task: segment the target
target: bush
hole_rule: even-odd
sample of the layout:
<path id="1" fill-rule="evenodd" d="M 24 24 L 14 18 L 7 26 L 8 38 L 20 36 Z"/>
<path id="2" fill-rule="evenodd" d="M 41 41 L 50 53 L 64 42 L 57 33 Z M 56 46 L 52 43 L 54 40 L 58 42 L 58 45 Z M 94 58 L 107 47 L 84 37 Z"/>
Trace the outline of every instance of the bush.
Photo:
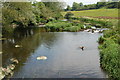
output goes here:
<path id="1" fill-rule="evenodd" d="M 62 21 L 53 21 L 55 22 L 50 22 L 46 24 L 46 29 L 48 29 L 52 31 L 65 31 L 76 32 L 84 28 L 83 24 L 77 23 L 73 23 Z"/>
<path id="2" fill-rule="evenodd" d="M 58 30 L 62 31 L 65 27 L 71 27 L 72 25 L 73 24 L 66 22 L 68 23 L 61 21 L 53 21 L 55 22 L 50 22 L 46 24 L 46 28 L 48 29 L 60 31 Z"/>
<path id="3" fill-rule="evenodd" d="M 100 52 L 100 59 L 101 67 L 107 71 L 110 78 L 117 80 L 119 80 L 120 78 L 119 73 L 120 75 L 120 58 L 119 60 L 120 56 L 120 44 L 119 46 L 120 42 L 119 30 L 116 26 L 115 28 L 108 30 L 104 32 L 104 35 L 99 38 L 99 43 L 101 43 L 101 42 L 103 43 L 99 46 Z"/>
<path id="4" fill-rule="evenodd" d="M 67 12 L 65 16 L 66 19 L 70 19 L 74 14 L 70 12 Z"/>
<path id="5" fill-rule="evenodd" d="M 118 79 L 120 79 L 120 75 L 119 77 L 120 71 L 120 60 L 119 62 L 120 54 L 120 46 L 114 42 L 114 41 L 110 39 L 111 40 L 106 40 L 102 46 L 100 53 L 101 58 L 100 59 L 101 67 L 107 71 L 109 75 L 109 77 L 113 78 L 117 80 Z"/>

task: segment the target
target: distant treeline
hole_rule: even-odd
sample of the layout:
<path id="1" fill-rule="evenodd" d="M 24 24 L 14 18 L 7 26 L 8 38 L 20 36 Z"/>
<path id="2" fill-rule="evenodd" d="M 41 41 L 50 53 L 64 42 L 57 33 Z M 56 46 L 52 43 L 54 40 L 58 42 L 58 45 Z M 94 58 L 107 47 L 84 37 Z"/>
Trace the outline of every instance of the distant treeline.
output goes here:
<path id="1" fill-rule="evenodd" d="M 107 8 L 107 9 L 112 8 L 118 8 L 119 2 L 97 2 L 97 4 L 83 5 L 82 1 L 81 3 L 79 3 L 73 2 L 72 8 L 71 6 L 70 8 L 69 4 L 65 10 L 66 11 L 74 11 L 87 10 L 94 9 Z"/>

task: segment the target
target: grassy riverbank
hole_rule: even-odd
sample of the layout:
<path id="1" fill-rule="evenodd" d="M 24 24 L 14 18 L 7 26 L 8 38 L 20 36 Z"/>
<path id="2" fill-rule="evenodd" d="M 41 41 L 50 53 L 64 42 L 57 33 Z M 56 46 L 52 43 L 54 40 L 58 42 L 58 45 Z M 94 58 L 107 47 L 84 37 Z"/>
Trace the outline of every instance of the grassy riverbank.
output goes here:
<path id="1" fill-rule="evenodd" d="M 107 73 L 108 71 L 108 74 L 110 78 L 115 78 L 113 79 L 119 80 L 120 78 L 119 73 L 120 75 L 120 35 L 119 31 L 120 33 L 120 29 L 116 28 L 112 28 L 114 29 L 111 29 L 107 31 L 105 31 L 103 36 L 99 38 L 99 43 L 101 43 L 100 47 L 99 45 L 100 53 L 100 60 L 101 66 Z"/>

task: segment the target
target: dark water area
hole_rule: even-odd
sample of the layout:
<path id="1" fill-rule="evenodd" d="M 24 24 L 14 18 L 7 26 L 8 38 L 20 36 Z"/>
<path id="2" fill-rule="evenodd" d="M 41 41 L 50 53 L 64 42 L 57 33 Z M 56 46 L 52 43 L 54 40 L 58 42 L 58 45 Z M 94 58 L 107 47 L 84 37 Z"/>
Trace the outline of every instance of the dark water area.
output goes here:
<path id="1" fill-rule="evenodd" d="M 91 33 L 86 31 L 76 32 L 47 32 L 43 29 L 39 28 L 36 28 L 32 29 L 32 28 L 21 32 L 17 31 L 13 34 L 15 35 L 9 35 L 11 34 L 4 35 L 7 39 L 2 42 L 2 48 L 3 52 L 2 57 L 2 63 L 3 67 L 6 67 L 9 63 L 10 65 L 10 60 L 11 58 L 15 58 L 18 59 L 19 63 L 16 67 L 14 71 L 14 76 L 13 74 L 12 78 L 104 78 L 107 76 L 106 75 L 102 70 L 100 67 L 100 60 L 98 46 L 98 42 L 97 44 L 98 38 L 103 34 L 99 33 Z M 40 56 L 45 56 L 48 58 L 45 60 L 36 60 L 38 59 L 36 58 Z M 86 48 L 83 51 L 78 47 L 83 46 Z M 15 45 L 20 45 L 23 47 L 15 47 Z"/>

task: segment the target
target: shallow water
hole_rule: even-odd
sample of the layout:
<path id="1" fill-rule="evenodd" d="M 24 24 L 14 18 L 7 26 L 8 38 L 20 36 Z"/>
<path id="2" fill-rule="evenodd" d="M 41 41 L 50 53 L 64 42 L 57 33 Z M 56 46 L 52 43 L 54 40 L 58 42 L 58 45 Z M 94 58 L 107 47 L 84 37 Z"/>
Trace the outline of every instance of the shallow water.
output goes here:
<path id="1" fill-rule="evenodd" d="M 106 76 L 106 74 L 101 70 L 99 60 L 99 53 L 97 39 L 103 34 L 97 33 L 91 33 L 86 31 L 78 32 L 45 32 L 44 29 L 41 33 L 41 31 L 38 27 L 38 29 L 31 29 L 22 33 L 16 33 L 15 36 L 9 36 L 6 40 L 2 42 L 3 48 L 3 67 L 5 67 L 11 62 L 9 61 L 11 58 L 15 58 L 19 60 L 19 63 L 14 71 L 14 75 L 11 77 L 16 78 L 105 78 Z M 45 60 L 37 60 L 37 56 L 38 58 L 40 56 L 45 56 L 48 58 Z M 78 47 L 83 46 L 86 48 L 83 51 Z M 17 48 L 15 47 L 15 45 L 20 45 L 23 47 Z"/>

